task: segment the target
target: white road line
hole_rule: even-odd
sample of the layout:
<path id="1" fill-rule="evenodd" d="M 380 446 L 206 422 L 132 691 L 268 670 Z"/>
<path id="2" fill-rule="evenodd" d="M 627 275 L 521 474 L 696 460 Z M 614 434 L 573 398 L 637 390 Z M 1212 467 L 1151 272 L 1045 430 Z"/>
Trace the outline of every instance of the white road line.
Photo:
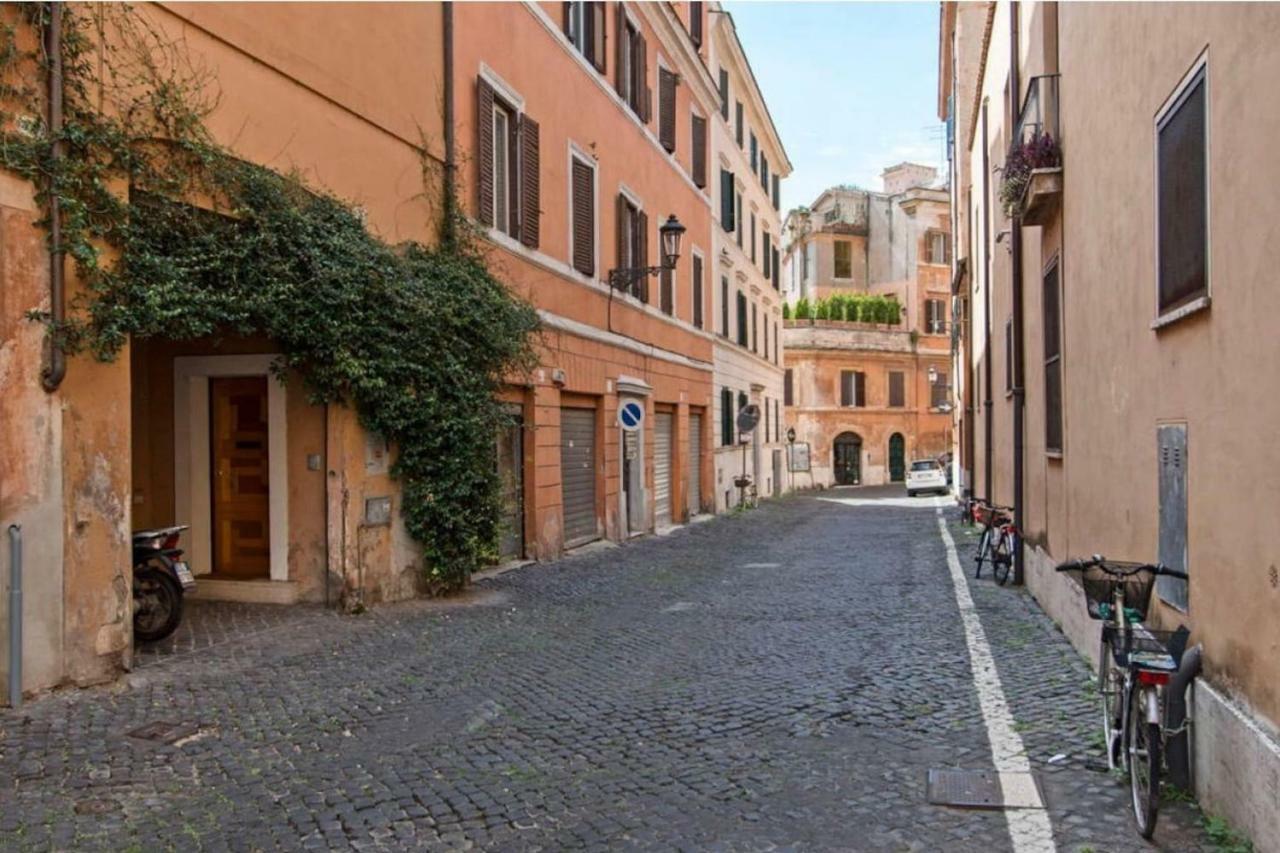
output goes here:
<path id="1" fill-rule="evenodd" d="M 1030 773 L 1030 767 L 1021 738 L 1014 728 L 1014 720 L 1009 708 L 983 627 L 977 613 L 951 536 L 940 506 L 937 510 L 939 528 L 946 551 L 948 564 L 963 625 L 975 684 L 996 770 L 1001 773 Z M 1014 852 L 1037 853 L 1055 851 L 1050 820 L 1045 809 L 1006 809 L 1005 813 Z"/>

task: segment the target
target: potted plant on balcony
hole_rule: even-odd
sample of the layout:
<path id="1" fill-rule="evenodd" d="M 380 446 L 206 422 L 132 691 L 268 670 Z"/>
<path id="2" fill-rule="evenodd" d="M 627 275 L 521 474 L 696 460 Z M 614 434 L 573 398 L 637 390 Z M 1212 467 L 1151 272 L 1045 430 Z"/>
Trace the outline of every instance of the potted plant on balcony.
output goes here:
<path id="1" fill-rule="evenodd" d="M 1040 224 L 1061 191 L 1061 154 L 1057 141 L 1049 134 L 1038 131 L 1011 149 L 1004 166 L 999 195 L 1006 217 L 1022 216 L 1024 224 Z"/>

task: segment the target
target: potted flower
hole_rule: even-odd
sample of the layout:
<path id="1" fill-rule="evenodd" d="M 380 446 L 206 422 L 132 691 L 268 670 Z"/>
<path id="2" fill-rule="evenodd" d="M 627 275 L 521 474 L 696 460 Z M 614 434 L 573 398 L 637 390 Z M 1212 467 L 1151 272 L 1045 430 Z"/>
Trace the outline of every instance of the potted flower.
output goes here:
<path id="1" fill-rule="evenodd" d="M 1032 136 L 1012 148 L 1004 165 L 999 195 L 1004 212 L 1008 217 L 1021 216 L 1025 224 L 1042 224 L 1061 191 L 1061 153 L 1057 142 L 1050 134 L 1036 131 Z"/>

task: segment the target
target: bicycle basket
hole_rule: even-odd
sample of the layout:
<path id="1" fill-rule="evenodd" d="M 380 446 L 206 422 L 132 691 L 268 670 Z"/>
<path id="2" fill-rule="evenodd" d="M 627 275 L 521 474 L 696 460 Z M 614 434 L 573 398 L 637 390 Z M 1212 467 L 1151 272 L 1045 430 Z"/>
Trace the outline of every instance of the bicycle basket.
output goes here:
<path id="1" fill-rule="evenodd" d="M 997 521 L 1008 519 L 1008 515 L 1002 511 L 996 510 L 994 511 L 987 507 L 981 504 L 975 504 L 972 510 L 973 516 L 978 524 L 985 526 L 991 523 L 991 519 L 993 515 Z"/>
<path id="2" fill-rule="evenodd" d="M 1086 598 L 1088 613 L 1092 619 L 1107 619 L 1117 588 L 1122 588 L 1125 607 L 1134 611 L 1139 622 L 1146 619 L 1152 588 L 1156 577 L 1151 571 L 1140 571 L 1128 576 L 1118 577 L 1105 571 L 1100 566 L 1090 566 L 1081 572 L 1081 581 Z M 1112 565 L 1120 566 L 1125 564 L 1113 563 Z"/>

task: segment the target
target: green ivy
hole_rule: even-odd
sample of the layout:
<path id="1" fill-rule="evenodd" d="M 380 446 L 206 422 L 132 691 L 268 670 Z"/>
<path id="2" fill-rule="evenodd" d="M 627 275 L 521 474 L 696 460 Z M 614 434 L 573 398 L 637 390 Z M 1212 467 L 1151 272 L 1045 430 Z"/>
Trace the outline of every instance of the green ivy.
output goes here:
<path id="1" fill-rule="evenodd" d="M 63 325 L 52 330 L 65 348 L 109 362 L 130 339 L 161 338 L 176 340 L 262 334 L 274 339 L 282 354 L 275 372 L 298 371 L 313 401 L 351 404 L 364 428 L 385 437 L 396 451 L 392 472 L 400 481 L 405 527 L 422 546 L 426 579 L 437 591 L 455 588 L 494 554 L 500 510 L 493 438 L 507 419 L 496 395 L 505 378 L 533 368 L 537 313 L 491 274 L 466 223 L 448 222 L 439 245 L 389 245 L 372 235 L 353 206 L 302 181 L 235 158 L 208 135 L 203 122 L 210 106 L 209 77 L 126 6 L 64 11 L 65 126 L 59 138 L 66 156 L 55 162 L 48 128 L 18 125 L 15 113 L 0 113 L 0 165 L 36 183 L 43 205 L 56 193 L 63 213 L 65 247 L 87 289 Z M 42 69 L 42 57 L 20 52 L 12 27 L 0 47 L 0 102 L 31 115 L 43 114 L 39 96 L 19 83 Z M 109 27 L 114 48 L 99 52 L 92 34 Z M 45 4 L 37 5 L 26 23 L 39 26 Z M 99 97 L 114 107 L 98 110 Z"/>

